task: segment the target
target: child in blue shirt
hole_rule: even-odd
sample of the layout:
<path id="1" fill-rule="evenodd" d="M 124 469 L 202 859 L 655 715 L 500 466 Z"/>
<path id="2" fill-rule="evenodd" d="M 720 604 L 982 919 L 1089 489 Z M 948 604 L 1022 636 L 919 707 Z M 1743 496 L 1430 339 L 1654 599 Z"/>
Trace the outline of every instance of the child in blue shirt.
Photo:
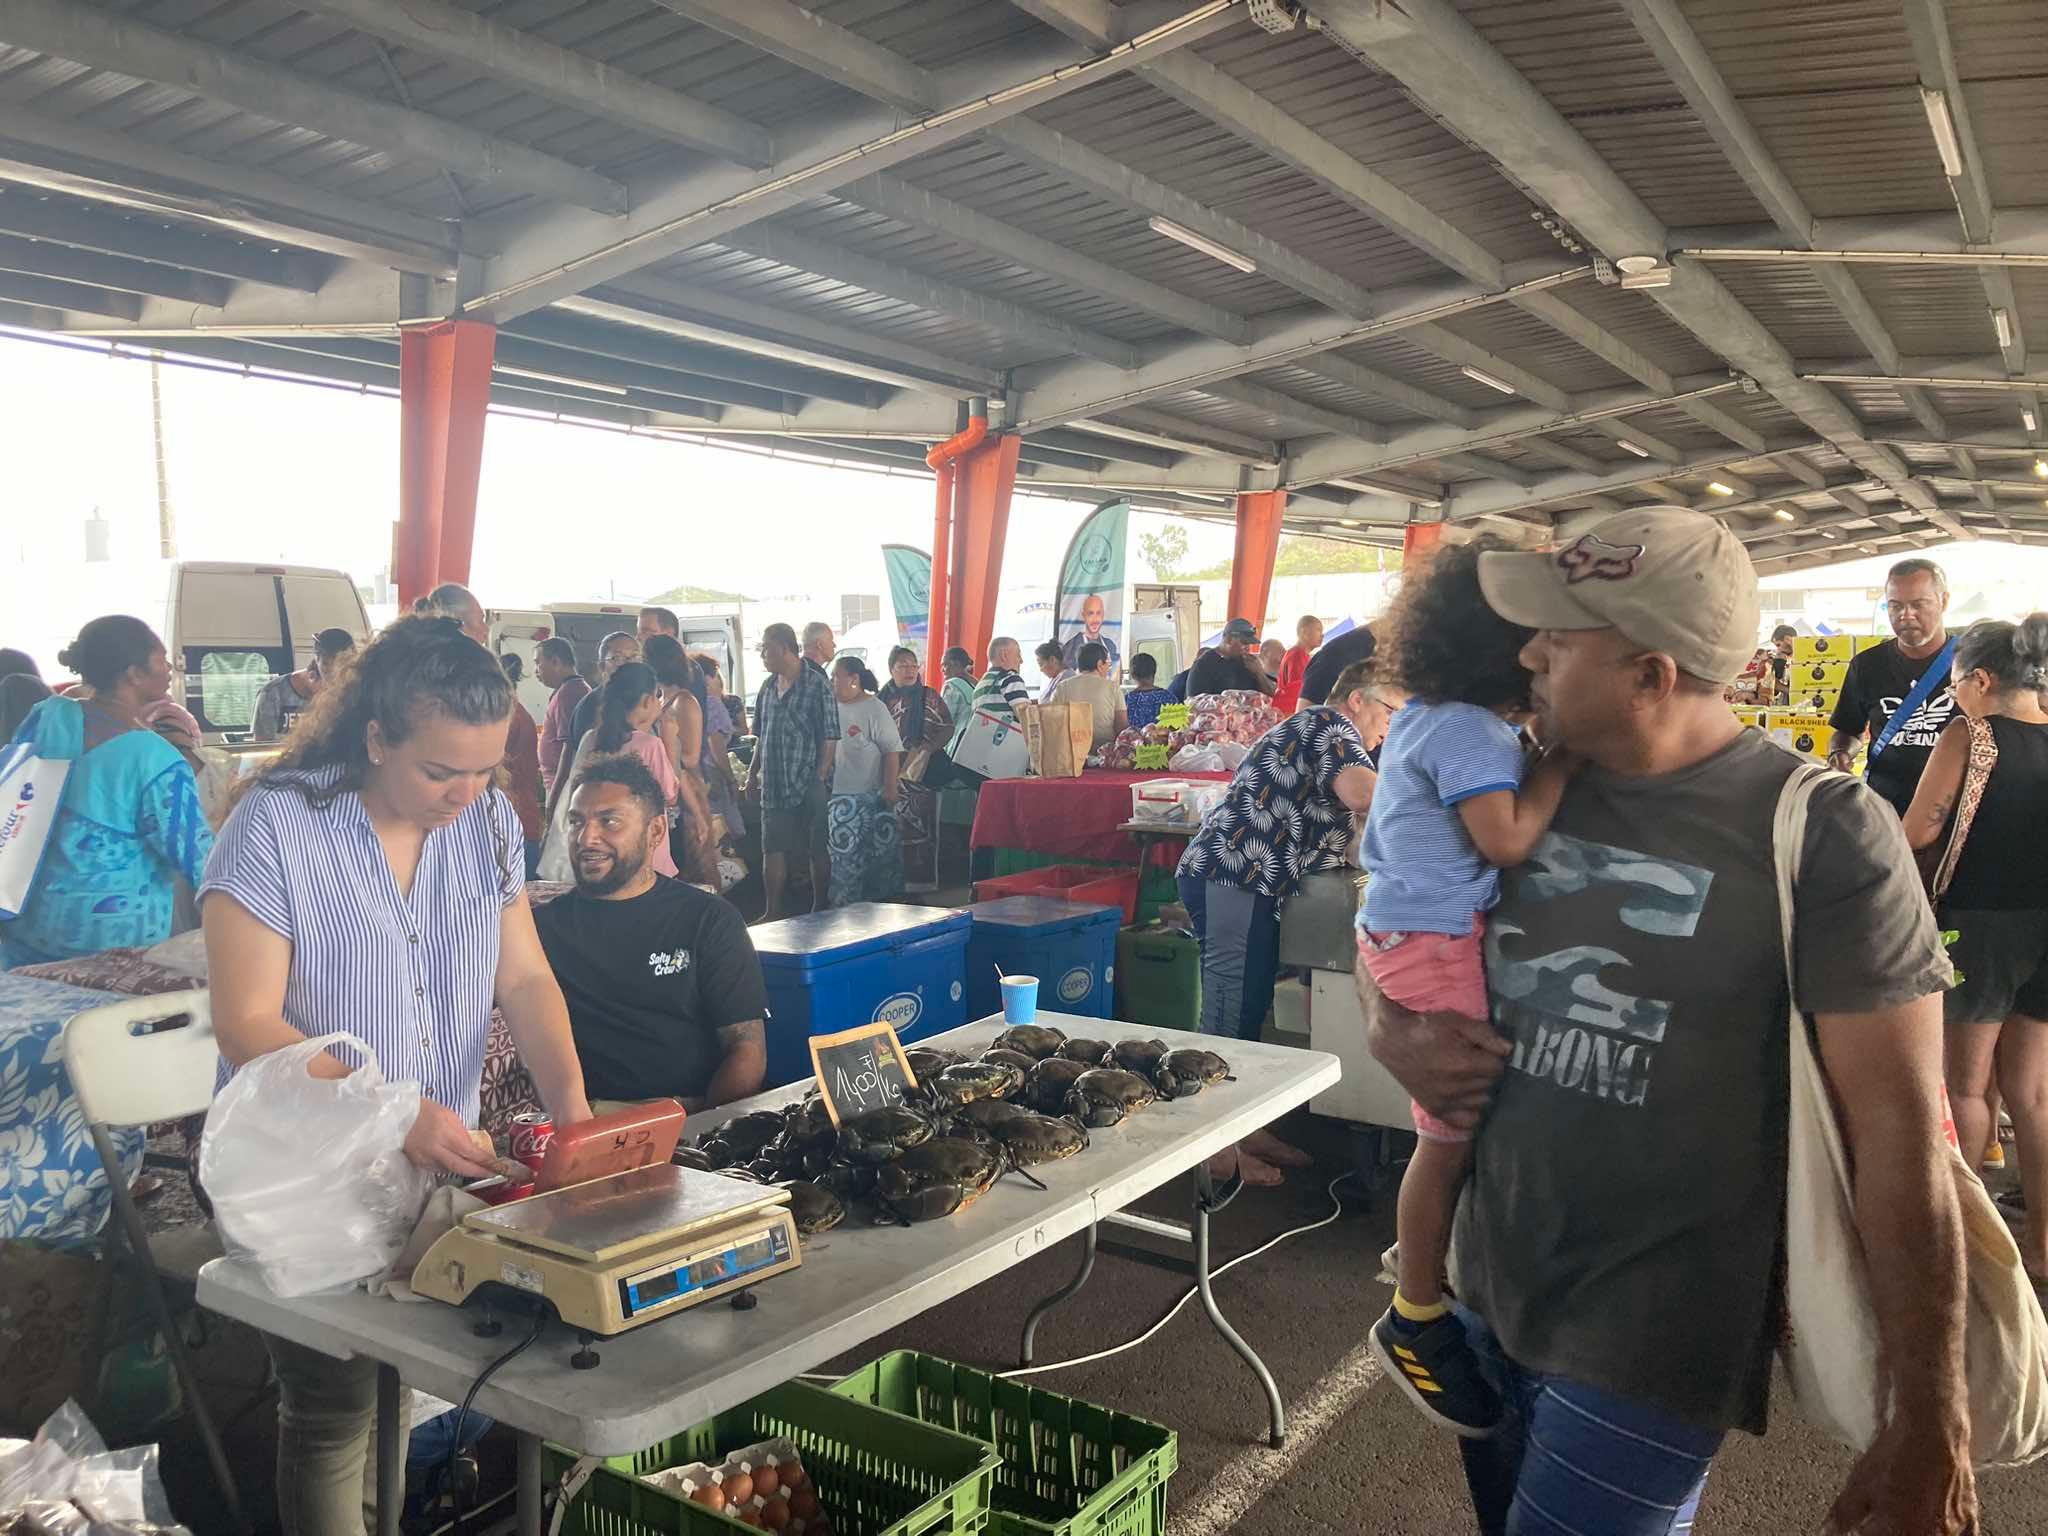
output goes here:
<path id="1" fill-rule="evenodd" d="M 1359 965 L 1386 998 L 1412 1010 L 1490 1017 L 1483 958 L 1484 915 L 1498 900 L 1499 869 L 1525 861 L 1548 828 L 1576 762 L 1558 752 L 1543 755 L 1527 772 L 1517 724 L 1529 714 L 1531 677 L 1518 658 L 1531 633 L 1505 622 L 1486 605 L 1477 574 L 1483 541 L 1441 548 L 1408 581 L 1389 616 L 1388 682 L 1412 695 L 1389 724 L 1360 856 L 1371 875 L 1359 923 Z M 1481 1377 L 1461 1324 L 1443 1300 L 1442 1275 L 1454 1211 L 1470 1162 L 1470 1133 L 1444 1123 L 1417 1104 L 1411 1107 L 1419 1143 L 1402 1182 L 1397 1211 L 1398 1283 L 1392 1306 L 1372 1330 L 1373 1347 L 1388 1375 L 1427 1416 L 1466 1438 L 1486 1438 L 1498 1427 L 1503 1405 Z"/>
<path id="2" fill-rule="evenodd" d="M 1130 657 L 1129 670 L 1134 685 L 1125 698 L 1130 728 L 1142 728 L 1155 723 L 1162 706 L 1174 701 L 1169 691 L 1156 686 L 1157 660 L 1150 654 L 1139 652 Z"/>

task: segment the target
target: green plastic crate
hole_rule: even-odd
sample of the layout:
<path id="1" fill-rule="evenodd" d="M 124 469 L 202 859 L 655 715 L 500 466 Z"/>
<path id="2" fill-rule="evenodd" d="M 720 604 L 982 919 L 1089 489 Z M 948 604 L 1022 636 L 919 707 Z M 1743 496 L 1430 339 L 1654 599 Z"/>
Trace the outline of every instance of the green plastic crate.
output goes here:
<path id="1" fill-rule="evenodd" d="M 1201 964 L 1199 943 L 1189 934 L 1156 926 L 1143 929 L 1124 929 L 1118 936 L 1115 984 L 1115 1017 L 1122 1021 L 1148 1027 L 1195 1031 L 1201 1026 Z"/>
<path id="2" fill-rule="evenodd" d="M 571 1505 L 561 1528 L 567 1536 L 728 1536 L 753 1529 L 642 1481 L 639 1475 L 695 1461 L 716 1465 L 728 1454 L 768 1438 L 794 1441 L 838 1536 L 973 1536 L 987 1524 L 998 1454 L 981 1440 L 800 1382 L 788 1382 L 637 1454 L 607 1458 Z M 544 1477 L 555 1484 L 576 1458 L 576 1453 L 552 1444 L 546 1447 Z"/>
<path id="3" fill-rule="evenodd" d="M 1177 1467 L 1177 1435 L 1165 1426 L 914 1351 L 897 1351 L 882 1357 L 836 1384 L 835 1392 L 980 1439 L 1000 1453 L 989 1528 L 991 1536 L 1161 1536 L 1166 1526 L 1166 1483 Z"/>

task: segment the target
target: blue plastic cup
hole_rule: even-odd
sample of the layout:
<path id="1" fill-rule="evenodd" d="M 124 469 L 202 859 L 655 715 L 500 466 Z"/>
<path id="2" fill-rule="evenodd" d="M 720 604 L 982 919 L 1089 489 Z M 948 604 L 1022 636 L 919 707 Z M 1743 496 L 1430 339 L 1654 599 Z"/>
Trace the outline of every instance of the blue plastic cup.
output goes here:
<path id="1" fill-rule="evenodd" d="M 1004 1019 L 1007 1024 L 1018 1025 L 1030 1024 L 1035 1020 L 1039 985 L 1038 977 L 1025 975 L 1007 975 L 1000 980 Z"/>

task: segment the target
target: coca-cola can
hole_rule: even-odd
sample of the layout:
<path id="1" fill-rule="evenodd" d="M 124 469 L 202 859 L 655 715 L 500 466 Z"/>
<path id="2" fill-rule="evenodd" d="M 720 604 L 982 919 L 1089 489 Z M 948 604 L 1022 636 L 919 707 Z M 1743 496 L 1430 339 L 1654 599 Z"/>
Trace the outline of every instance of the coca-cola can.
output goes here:
<path id="1" fill-rule="evenodd" d="M 517 1114 L 510 1123 L 508 1142 L 510 1156 L 538 1172 L 554 1139 L 555 1129 L 551 1115 L 542 1110 Z"/>

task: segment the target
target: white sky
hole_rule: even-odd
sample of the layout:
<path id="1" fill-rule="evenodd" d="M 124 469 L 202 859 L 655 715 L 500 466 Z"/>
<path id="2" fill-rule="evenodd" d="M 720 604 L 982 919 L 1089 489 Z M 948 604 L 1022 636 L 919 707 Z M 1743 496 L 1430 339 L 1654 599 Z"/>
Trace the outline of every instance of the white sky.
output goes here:
<path id="1" fill-rule="evenodd" d="M 493 414 L 486 431 L 472 584 L 493 607 L 609 597 L 642 595 L 688 582 L 758 596 L 884 591 L 880 545 L 894 541 L 929 548 L 933 519 L 931 481 Z M 367 583 L 387 563 L 398 482 L 398 409 L 396 399 L 167 366 L 162 371 L 168 470 L 180 556 L 194 559 L 273 560 L 341 567 Z M 0 337 L 1 564 L 83 563 L 83 523 L 96 505 L 110 522 L 115 560 L 154 558 L 157 534 L 148 364 Z M 1018 495 L 1010 517 L 1004 581 L 1012 585 L 1051 585 L 1073 530 L 1093 504 Z M 1229 558 L 1230 529 L 1187 522 L 1192 563 Z M 1139 514 L 1133 530 L 1152 531 L 1167 520 Z"/>
<path id="2" fill-rule="evenodd" d="M 491 606 L 643 595 L 687 582 L 759 596 L 885 591 L 879 545 L 894 541 L 929 547 L 932 511 L 931 481 L 496 415 L 487 426 L 472 584 Z M 366 584 L 387 564 L 399 471 L 396 399 L 169 366 L 162 369 L 169 481 L 183 558 L 284 561 L 344 568 Z M 96 506 L 110 520 L 114 559 L 154 558 L 158 546 L 147 363 L 0 337 L 0 569 L 13 581 L 50 567 L 83 565 L 84 521 Z M 1004 586 L 1051 586 L 1072 531 L 1093 503 L 1020 495 L 1012 505 Z M 2000 586 L 2016 606 L 2048 603 L 2048 551 L 1984 542 L 1929 551 L 1949 568 L 1955 586 Z M 1813 588 L 1878 583 L 1888 558 L 1769 579 L 1768 585 Z M 1227 559 L 1233 547 L 1229 528 L 1185 521 L 1192 567 Z M 1168 520 L 1142 513 L 1133 518 L 1132 569 L 1147 575 L 1134 538 Z"/>

